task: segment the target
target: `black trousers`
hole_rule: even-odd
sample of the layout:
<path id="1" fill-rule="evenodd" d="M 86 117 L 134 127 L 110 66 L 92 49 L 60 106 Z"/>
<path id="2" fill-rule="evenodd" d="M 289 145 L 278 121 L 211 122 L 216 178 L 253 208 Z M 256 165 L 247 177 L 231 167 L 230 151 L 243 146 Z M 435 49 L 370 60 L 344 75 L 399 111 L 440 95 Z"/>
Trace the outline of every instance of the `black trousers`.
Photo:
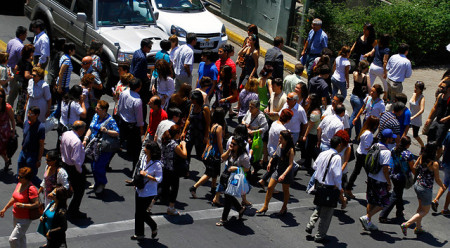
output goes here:
<path id="1" fill-rule="evenodd" d="M 224 194 L 224 207 L 222 215 L 222 221 L 226 221 L 228 218 L 228 216 L 232 206 L 237 210 L 235 211 L 239 211 L 243 208 L 242 207 L 238 200 L 233 196 L 226 194 Z"/>
<path id="2" fill-rule="evenodd" d="M 362 168 L 363 168 L 365 161 L 365 159 L 366 155 L 362 154 L 357 153 L 359 152 L 355 152 L 356 156 L 355 168 L 354 169 L 347 184 L 345 188 L 347 190 L 352 190 L 357 177 L 360 173 Z"/>
<path id="3" fill-rule="evenodd" d="M 187 151 L 189 165 L 190 165 L 191 157 L 192 157 L 191 154 L 193 147 L 195 146 L 196 151 L 196 155 L 199 160 L 201 160 L 201 157 L 204 151 L 206 145 L 203 142 L 203 140 L 204 136 L 198 136 L 190 135 L 189 139 L 186 143 L 186 147 Z"/>
<path id="4" fill-rule="evenodd" d="M 68 212 L 75 213 L 79 211 L 79 209 L 85 190 L 86 180 L 85 169 L 83 165 L 83 169 L 81 174 L 76 170 L 75 166 L 66 164 L 64 167 L 68 174 L 68 179 L 73 189 L 73 197 L 68 208 Z"/>
<path id="5" fill-rule="evenodd" d="M 135 235 L 138 236 L 142 236 L 145 234 L 144 229 L 144 223 L 145 223 L 150 226 L 151 230 L 154 231 L 158 228 L 156 223 L 151 217 L 150 213 L 147 212 L 147 209 L 152 201 L 154 197 L 155 196 L 145 197 L 139 197 L 136 191 L 135 196 Z"/>
<path id="6" fill-rule="evenodd" d="M 316 146 L 318 140 L 318 136 L 313 134 L 308 134 L 307 139 L 305 146 L 305 150 L 304 157 L 305 160 L 304 167 L 308 168 L 312 168 L 312 160 L 317 158 L 319 153 L 318 154 L 318 150 Z"/>
<path id="7" fill-rule="evenodd" d="M 142 85 L 140 90 L 138 94 L 139 94 L 142 101 L 142 109 L 144 123 L 146 121 L 147 113 L 147 105 L 152 95 L 150 89 L 150 80 L 147 78 L 143 79 L 141 79 Z"/>
<path id="8" fill-rule="evenodd" d="M 404 208 L 403 195 L 404 190 L 406 181 L 402 180 L 392 179 L 393 187 L 393 191 L 390 197 L 390 201 L 389 205 L 385 207 L 382 211 L 380 215 L 380 218 L 387 218 L 390 213 L 393 209 L 395 205 L 396 209 L 397 216 L 402 215 L 403 213 Z"/>
<path id="9" fill-rule="evenodd" d="M 140 130 L 134 123 L 129 123 L 121 119 L 119 126 L 120 132 L 120 138 L 121 142 L 127 141 L 127 151 L 128 155 L 132 158 L 133 164 L 133 171 L 138 161 L 141 148 L 142 144 Z"/>
<path id="10" fill-rule="evenodd" d="M 175 203 L 176 201 L 177 196 L 179 188 L 179 177 L 175 171 L 171 171 L 166 169 L 163 169 L 163 179 L 161 185 L 161 197 L 167 199 L 168 199 L 169 203 Z"/>

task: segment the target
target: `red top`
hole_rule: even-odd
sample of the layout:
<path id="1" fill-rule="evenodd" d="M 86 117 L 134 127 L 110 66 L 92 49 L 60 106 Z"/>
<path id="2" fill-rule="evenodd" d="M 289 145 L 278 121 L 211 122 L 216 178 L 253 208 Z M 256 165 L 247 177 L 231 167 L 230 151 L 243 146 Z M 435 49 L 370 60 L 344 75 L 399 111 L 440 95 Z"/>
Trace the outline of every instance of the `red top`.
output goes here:
<path id="1" fill-rule="evenodd" d="M 152 109 L 150 109 L 149 119 L 149 123 L 147 131 L 150 135 L 154 136 L 156 132 L 158 126 L 161 121 L 164 120 L 168 119 L 168 116 L 165 110 L 161 109 L 159 111 L 155 111 Z"/>
<path id="2" fill-rule="evenodd" d="M 236 74 L 236 65 L 232 59 L 230 58 L 229 58 L 224 62 L 226 63 L 222 63 L 221 59 L 218 59 L 215 63 L 215 64 L 217 68 L 219 73 L 217 77 L 217 80 L 219 83 L 220 79 L 220 75 L 221 67 L 225 65 L 227 65 L 231 67 L 232 69 L 232 74 Z"/>
<path id="3" fill-rule="evenodd" d="M 21 183 L 18 183 L 12 195 L 15 201 L 13 207 L 13 214 L 15 218 L 20 219 L 29 219 L 29 209 L 16 207 L 16 203 L 23 203 L 28 204 L 30 203 L 30 199 L 34 199 L 38 197 L 38 192 L 36 188 L 33 184 L 30 183 L 29 187 L 21 192 L 19 192 L 20 187 Z"/>

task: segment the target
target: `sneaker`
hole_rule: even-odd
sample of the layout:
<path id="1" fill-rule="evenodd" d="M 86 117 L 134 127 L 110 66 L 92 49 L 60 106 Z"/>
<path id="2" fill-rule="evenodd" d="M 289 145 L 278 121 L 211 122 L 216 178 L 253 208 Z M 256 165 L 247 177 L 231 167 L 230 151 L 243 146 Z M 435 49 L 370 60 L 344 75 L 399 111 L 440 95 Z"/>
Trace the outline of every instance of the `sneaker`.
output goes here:
<path id="1" fill-rule="evenodd" d="M 95 189 L 96 185 L 95 187 L 95 184 L 92 184 L 87 188 L 91 189 Z"/>
<path id="2" fill-rule="evenodd" d="M 369 231 L 369 223 L 368 219 L 366 215 L 362 216 L 359 219 L 363 227 L 363 229 L 367 231 L 368 229 Z"/>
<path id="3" fill-rule="evenodd" d="M 306 227 L 305 230 L 305 232 L 311 235 L 312 234 L 312 230 L 314 229 Z"/>
<path id="4" fill-rule="evenodd" d="M 179 211 L 174 208 L 169 207 L 167 210 L 167 214 L 170 215 L 180 215 Z"/>
<path id="5" fill-rule="evenodd" d="M 403 223 L 402 225 L 401 223 L 401 227 L 402 233 L 405 235 L 403 236 L 407 236 L 408 223 L 407 225 L 407 223 Z"/>
<path id="6" fill-rule="evenodd" d="M 450 215 L 450 210 L 449 209 L 445 209 L 441 211 L 441 214 L 444 215 Z"/>
<path id="7" fill-rule="evenodd" d="M 368 225 L 368 229 L 371 231 L 378 231 L 378 227 L 374 224 L 371 222 L 369 222 Z"/>
<path id="8" fill-rule="evenodd" d="M 432 201 L 431 206 L 431 207 L 434 212 L 438 212 L 437 211 L 439 204 L 437 201 Z"/>

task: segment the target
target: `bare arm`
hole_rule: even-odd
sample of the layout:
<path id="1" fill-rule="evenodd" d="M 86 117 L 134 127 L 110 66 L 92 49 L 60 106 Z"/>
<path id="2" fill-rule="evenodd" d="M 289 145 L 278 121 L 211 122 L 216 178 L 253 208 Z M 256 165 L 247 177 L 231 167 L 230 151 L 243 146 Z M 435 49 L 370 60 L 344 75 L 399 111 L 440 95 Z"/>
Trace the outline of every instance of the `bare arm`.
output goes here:
<path id="1" fill-rule="evenodd" d="M 347 90 L 349 87 L 349 74 L 350 66 L 346 66 L 345 68 L 345 72 L 346 86 Z"/>
<path id="2" fill-rule="evenodd" d="M 11 125 L 11 132 L 15 132 L 16 128 L 15 130 L 16 127 L 15 116 L 13 111 L 12 108 L 8 110 L 7 114 L 8 114 Z"/>
<path id="3" fill-rule="evenodd" d="M 369 53 L 364 54 L 363 57 L 367 57 L 365 58 L 370 57 L 374 56 L 375 50 L 376 49 L 372 49 Z"/>
<path id="4" fill-rule="evenodd" d="M 8 208 L 9 208 L 13 205 L 15 201 L 13 197 L 11 197 L 9 201 L 5 206 L 0 212 L 0 217 L 3 218 L 4 216 L 4 214 Z"/>
<path id="5" fill-rule="evenodd" d="M 187 154 L 186 143 L 185 141 L 181 141 L 179 145 L 176 148 L 175 146 L 175 151 L 178 156 L 184 159 L 187 159 Z"/>
<path id="6" fill-rule="evenodd" d="M 321 141 L 322 130 L 319 126 L 317 129 L 317 135 L 318 139 L 316 147 L 318 147 L 319 149 Z"/>
<path id="7" fill-rule="evenodd" d="M 255 66 L 252 71 L 249 77 L 250 78 L 254 77 L 256 73 L 256 71 L 259 65 L 258 63 L 259 54 L 258 50 L 254 49 L 256 50 L 252 53 L 252 56 L 254 60 Z"/>
<path id="8" fill-rule="evenodd" d="M 425 105 L 425 99 L 423 96 L 420 102 L 420 109 L 418 113 L 412 117 L 411 116 L 411 120 L 416 118 L 421 115 L 424 111 Z"/>
<path id="9" fill-rule="evenodd" d="M 441 180 L 439 174 L 439 166 L 438 162 L 433 162 L 433 165 L 432 165 L 434 173 L 434 178 L 436 182 L 439 186 L 445 190 L 446 188 L 446 187 Z"/>
<path id="10" fill-rule="evenodd" d="M 218 127 L 216 131 L 216 136 L 218 147 L 220 154 L 224 153 L 223 152 L 223 130 L 221 126 L 219 124 Z"/>

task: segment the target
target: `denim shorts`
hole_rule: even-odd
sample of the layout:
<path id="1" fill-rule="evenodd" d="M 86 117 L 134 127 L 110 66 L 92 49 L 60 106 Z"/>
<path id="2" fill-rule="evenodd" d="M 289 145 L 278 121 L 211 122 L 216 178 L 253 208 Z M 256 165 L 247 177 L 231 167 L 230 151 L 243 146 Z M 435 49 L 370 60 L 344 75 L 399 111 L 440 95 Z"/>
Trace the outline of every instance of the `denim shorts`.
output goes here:
<path id="1" fill-rule="evenodd" d="M 450 193 L 450 187 L 449 189 L 450 181 L 450 167 L 444 167 L 444 178 L 443 182 L 444 184 L 448 189 Z"/>
<path id="2" fill-rule="evenodd" d="M 432 199 L 432 190 L 433 189 L 424 187 L 417 182 L 414 185 L 414 189 L 417 195 L 417 197 L 420 201 L 421 200 L 423 206 L 427 206 L 431 205 Z"/>

